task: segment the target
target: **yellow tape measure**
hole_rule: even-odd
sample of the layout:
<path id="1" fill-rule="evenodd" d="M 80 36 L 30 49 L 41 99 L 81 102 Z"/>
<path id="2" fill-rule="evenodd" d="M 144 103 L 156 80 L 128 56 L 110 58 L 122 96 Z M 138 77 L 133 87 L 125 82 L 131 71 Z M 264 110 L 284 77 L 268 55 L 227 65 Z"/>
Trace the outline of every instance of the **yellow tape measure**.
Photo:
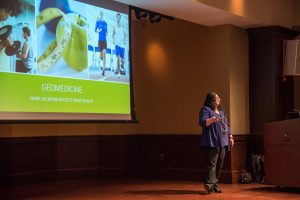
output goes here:
<path id="1" fill-rule="evenodd" d="M 67 18 L 65 14 L 60 10 L 56 8 L 48 8 L 44 10 L 36 17 L 36 27 L 38 27 L 43 24 L 44 24 L 57 17 L 62 16 L 65 21 L 65 26 L 63 35 L 63 39 L 58 44 L 56 40 L 51 43 L 45 51 L 38 59 L 38 70 L 41 72 L 47 72 L 58 60 L 62 55 L 63 51 L 66 47 L 67 43 L 70 39 L 71 35 L 71 23 Z"/>
<path id="2" fill-rule="evenodd" d="M 43 73 L 48 72 L 51 67 L 63 56 L 68 65 L 74 69 L 81 71 L 87 67 L 87 45 L 83 45 L 78 49 L 72 49 L 76 52 L 79 52 L 79 55 L 74 55 L 75 56 L 79 56 L 82 62 L 76 62 L 77 58 L 73 57 L 73 51 L 66 51 L 66 47 L 73 48 L 72 44 L 73 41 L 72 32 L 76 31 L 75 26 L 82 24 L 87 25 L 86 21 L 77 14 L 73 13 L 65 14 L 60 10 L 56 8 L 47 8 L 41 12 L 36 18 L 36 27 L 46 23 L 55 18 L 62 16 L 62 18 L 58 24 L 56 30 L 56 34 L 58 32 L 62 35 L 52 42 L 38 59 L 37 64 L 38 62 L 38 71 Z M 82 37 L 77 39 L 83 40 L 87 40 L 87 34 L 85 29 Z M 74 23 L 74 19 L 79 19 L 78 23 Z"/>

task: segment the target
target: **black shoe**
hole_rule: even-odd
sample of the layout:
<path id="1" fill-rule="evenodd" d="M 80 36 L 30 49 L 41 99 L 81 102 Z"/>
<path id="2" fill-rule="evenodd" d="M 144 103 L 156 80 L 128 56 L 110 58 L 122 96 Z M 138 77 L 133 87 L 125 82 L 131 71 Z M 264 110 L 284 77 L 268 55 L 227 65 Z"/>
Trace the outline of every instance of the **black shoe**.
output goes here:
<path id="1" fill-rule="evenodd" d="M 210 194 L 214 192 L 214 189 L 212 188 L 210 189 L 206 189 L 208 195 L 209 194 Z"/>
<path id="2" fill-rule="evenodd" d="M 214 192 L 214 189 L 209 187 L 206 185 L 205 184 L 204 188 L 207 192 L 207 194 L 210 194 Z"/>
<path id="3" fill-rule="evenodd" d="M 213 192 L 219 193 L 223 193 L 223 191 L 218 187 L 214 187 L 212 188 Z"/>

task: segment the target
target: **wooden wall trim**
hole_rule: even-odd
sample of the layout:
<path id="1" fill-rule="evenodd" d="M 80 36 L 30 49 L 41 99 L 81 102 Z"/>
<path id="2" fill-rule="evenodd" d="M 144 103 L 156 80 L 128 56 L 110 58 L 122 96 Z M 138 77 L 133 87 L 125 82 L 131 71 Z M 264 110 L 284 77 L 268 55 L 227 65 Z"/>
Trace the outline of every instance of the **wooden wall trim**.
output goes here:
<path id="1" fill-rule="evenodd" d="M 203 178 L 203 159 L 202 149 L 199 147 L 200 135 L 149 135 L 93 136 L 64 136 L 21 138 L 0 138 L 0 184 L 7 185 L 23 184 L 37 182 L 53 180 L 91 178 L 161 178 L 170 179 L 193 180 L 201 181 Z M 222 173 L 222 177 L 221 181 L 229 183 L 237 181 L 236 175 L 238 165 L 246 165 L 248 144 L 249 140 L 248 136 L 235 136 L 236 143 L 235 147 L 226 157 Z"/>

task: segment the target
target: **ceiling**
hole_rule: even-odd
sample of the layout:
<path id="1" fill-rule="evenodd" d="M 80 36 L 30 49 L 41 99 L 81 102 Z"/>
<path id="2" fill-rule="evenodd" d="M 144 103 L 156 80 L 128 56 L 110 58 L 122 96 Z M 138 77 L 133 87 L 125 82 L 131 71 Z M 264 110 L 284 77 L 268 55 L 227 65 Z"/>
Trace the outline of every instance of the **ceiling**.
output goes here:
<path id="1" fill-rule="evenodd" d="M 196 1 L 197 0 L 114 0 L 116 1 L 148 10 L 175 17 L 184 20 L 207 26 L 213 26 L 225 24 L 232 24 L 244 28 L 248 28 L 266 25 L 252 19 L 249 19 L 239 16 L 233 14 L 220 9 L 218 9 Z"/>

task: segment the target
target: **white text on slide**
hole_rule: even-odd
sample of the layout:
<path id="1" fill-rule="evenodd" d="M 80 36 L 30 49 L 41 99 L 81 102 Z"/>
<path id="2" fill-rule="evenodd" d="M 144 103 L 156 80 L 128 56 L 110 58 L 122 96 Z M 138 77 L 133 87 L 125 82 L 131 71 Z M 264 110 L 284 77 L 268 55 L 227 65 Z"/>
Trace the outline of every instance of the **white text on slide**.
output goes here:
<path id="1" fill-rule="evenodd" d="M 83 98 L 76 98 L 60 97 L 54 97 L 38 96 L 31 96 L 30 99 L 32 101 L 50 102 L 55 102 L 72 103 L 93 103 L 94 101 L 93 99 Z"/>
<path id="2" fill-rule="evenodd" d="M 43 83 L 45 84 L 41 84 L 41 87 L 42 91 L 50 92 L 54 92 L 69 93 L 82 93 L 82 87 L 80 86 L 67 85 L 55 84 L 51 84 Z"/>

